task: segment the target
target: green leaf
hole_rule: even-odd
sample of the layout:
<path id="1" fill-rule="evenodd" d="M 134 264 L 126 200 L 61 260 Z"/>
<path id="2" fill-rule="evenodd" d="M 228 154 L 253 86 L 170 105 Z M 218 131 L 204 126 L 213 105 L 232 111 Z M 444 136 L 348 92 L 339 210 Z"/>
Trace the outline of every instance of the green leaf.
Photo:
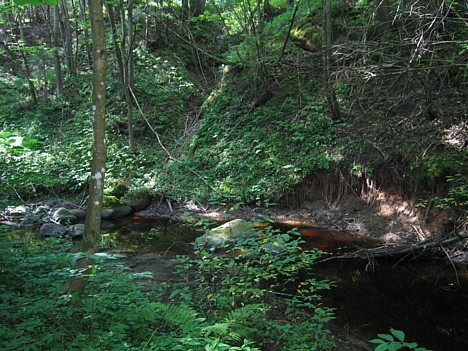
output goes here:
<path id="1" fill-rule="evenodd" d="M 397 351 L 401 349 L 402 348 L 402 344 L 399 342 L 390 342 L 392 343 L 388 344 L 388 351 Z"/>
<path id="2" fill-rule="evenodd" d="M 389 341 L 390 341 L 390 342 L 395 340 L 393 336 L 388 334 L 378 334 L 378 338 L 379 337 L 384 340 Z"/>
<path id="3" fill-rule="evenodd" d="M 381 339 L 373 339 L 368 342 L 379 344 L 385 343 L 387 342 Z"/>
<path id="4" fill-rule="evenodd" d="M 391 328 L 390 330 L 393 335 L 399 340 L 403 342 L 405 338 L 405 333 L 402 331 Z"/>
<path id="5" fill-rule="evenodd" d="M 386 343 L 378 345 L 375 349 L 375 351 L 387 351 L 388 349 L 388 345 L 389 344 Z"/>

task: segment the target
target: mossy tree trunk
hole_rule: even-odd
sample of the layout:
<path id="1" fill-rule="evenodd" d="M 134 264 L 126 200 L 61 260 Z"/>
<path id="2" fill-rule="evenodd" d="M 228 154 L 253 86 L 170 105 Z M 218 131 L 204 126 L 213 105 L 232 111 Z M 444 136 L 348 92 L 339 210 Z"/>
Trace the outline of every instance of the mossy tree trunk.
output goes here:
<path id="1" fill-rule="evenodd" d="M 100 236 L 101 218 L 105 172 L 106 150 L 105 130 L 106 76 L 107 57 L 106 52 L 105 33 L 102 4 L 101 0 L 89 0 L 89 4 L 93 47 L 93 84 L 92 101 L 93 131 L 93 158 L 91 168 L 92 175 L 90 185 L 84 236 L 80 246 L 80 251 L 86 253 L 88 256 L 96 252 L 100 243 Z M 83 293 L 88 280 L 87 278 L 94 262 L 91 258 L 86 257 L 77 261 L 76 268 L 82 271 L 80 275 L 69 279 L 64 290 L 68 293 Z"/>

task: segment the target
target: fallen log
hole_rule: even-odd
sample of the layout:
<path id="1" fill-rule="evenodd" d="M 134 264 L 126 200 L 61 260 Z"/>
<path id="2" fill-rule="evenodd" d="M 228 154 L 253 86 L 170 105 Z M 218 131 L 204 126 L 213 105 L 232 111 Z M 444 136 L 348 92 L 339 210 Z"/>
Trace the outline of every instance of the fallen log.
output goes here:
<path id="1" fill-rule="evenodd" d="M 422 255 L 422 254 L 437 248 L 438 249 L 458 242 L 462 242 L 468 238 L 468 234 L 463 235 L 456 235 L 440 240 L 434 241 L 432 238 L 419 243 L 406 246 L 399 245 L 391 247 L 393 246 L 386 245 L 373 248 L 368 248 L 362 249 L 346 254 L 327 257 L 321 260 L 316 261 L 316 264 L 328 261 L 334 259 L 352 259 L 369 260 L 385 258 L 391 258 L 393 259 L 408 256 Z"/>

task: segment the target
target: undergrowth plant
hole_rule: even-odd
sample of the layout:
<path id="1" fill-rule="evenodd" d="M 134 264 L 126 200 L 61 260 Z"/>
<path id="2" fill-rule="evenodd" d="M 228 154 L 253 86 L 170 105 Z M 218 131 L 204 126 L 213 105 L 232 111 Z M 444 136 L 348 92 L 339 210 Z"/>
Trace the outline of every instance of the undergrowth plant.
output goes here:
<path id="1" fill-rule="evenodd" d="M 91 255 L 95 262 L 89 271 L 87 288 L 81 297 L 61 293 L 67 278 L 85 273 L 74 269 L 74 262 L 85 254 L 71 252 L 71 242 L 55 239 L 41 240 L 35 237 L 12 233 L 9 227 L 0 227 L 0 350 L 142 350 L 165 351 L 170 350 L 191 351 L 330 350 L 334 347 L 324 324 L 332 318 L 332 311 L 321 305 L 318 290 L 330 288 L 330 282 L 314 280 L 310 275 L 310 267 L 319 252 L 299 251 L 300 240 L 294 233 L 282 234 L 269 230 L 262 232 L 262 237 L 249 239 L 242 243 L 242 253 L 235 257 L 217 256 L 202 250 L 196 260 L 182 259 L 182 265 L 188 268 L 189 280 L 177 287 L 163 284 L 157 289 L 143 291 L 142 284 L 152 277 L 150 273 L 134 273 L 126 267 L 120 255 L 101 253 Z M 282 254 L 275 254 L 280 247 Z"/>
<path id="2" fill-rule="evenodd" d="M 420 346 L 415 342 L 409 342 L 405 341 L 405 334 L 403 331 L 390 328 L 390 334 L 382 333 L 383 334 L 378 334 L 378 338 L 370 340 L 371 343 L 377 344 L 375 351 L 394 351 L 403 350 L 426 351 L 431 351 Z"/>
<path id="3" fill-rule="evenodd" d="M 321 305 L 320 290 L 332 288 L 332 282 L 325 280 L 318 280 L 313 277 L 312 270 L 313 262 L 322 254 L 316 250 L 302 250 L 300 246 L 302 241 L 298 233 L 293 231 L 286 234 L 270 228 L 257 231 L 256 235 L 244 239 L 224 254 L 216 254 L 202 247 L 198 249 L 196 259 L 183 258 L 181 262 L 188 276 L 195 279 L 190 285 L 174 292 L 171 297 L 178 301 L 193 300 L 197 301 L 201 312 L 208 319 L 218 316 L 229 316 L 233 310 L 241 313 L 243 322 L 230 329 L 241 336 L 255 340 L 261 350 L 329 350 L 334 347 L 325 323 L 333 319 L 332 309 Z M 251 313 L 261 308 L 263 313 Z"/>

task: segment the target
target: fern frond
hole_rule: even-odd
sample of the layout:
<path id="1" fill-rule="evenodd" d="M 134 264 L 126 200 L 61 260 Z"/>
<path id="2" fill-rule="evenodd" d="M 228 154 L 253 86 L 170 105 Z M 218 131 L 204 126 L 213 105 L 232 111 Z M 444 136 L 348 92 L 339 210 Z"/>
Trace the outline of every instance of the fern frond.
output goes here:
<path id="1" fill-rule="evenodd" d="M 213 325 L 207 326 L 203 328 L 203 332 L 208 336 L 212 335 L 216 335 L 217 337 L 228 334 L 231 323 L 225 322 L 223 323 L 217 323 Z"/>
<path id="2" fill-rule="evenodd" d="M 248 321 L 250 319 L 256 314 L 262 313 L 263 315 L 266 311 L 264 305 L 260 304 L 250 304 L 252 305 L 247 305 L 236 309 L 229 312 L 225 319 L 227 321 L 233 324 L 240 323 L 244 321 Z"/>
<path id="3" fill-rule="evenodd" d="M 197 312 L 194 309 L 187 305 L 163 304 L 165 303 L 156 302 L 152 304 L 160 313 L 162 318 L 170 325 L 174 327 L 178 327 L 183 335 L 192 335 L 195 333 L 201 333 L 201 326 L 204 319 L 199 317 Z"/>

